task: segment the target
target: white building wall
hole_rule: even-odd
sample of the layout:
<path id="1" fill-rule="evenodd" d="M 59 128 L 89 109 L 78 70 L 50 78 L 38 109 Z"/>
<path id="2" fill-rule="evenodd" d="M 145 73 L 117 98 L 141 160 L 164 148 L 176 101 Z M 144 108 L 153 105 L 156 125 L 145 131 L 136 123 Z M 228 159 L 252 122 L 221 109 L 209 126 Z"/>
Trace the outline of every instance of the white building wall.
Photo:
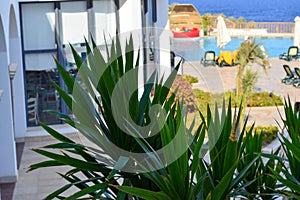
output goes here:
<path id="1" fill-rule="evenodd" d="M 16 180 L 17 174 L 17 170 L 15 142 L 15 138 L 19 139 L 26 137 L 26 117 L 23 69 L 21 52 L 20 29 L 18 1 L 16 0 L 0 0 L 0 17 L 3 31 L 0 31 L 0 89 L 4 90 L 0 103 L 0 158 L 0 182 L 12 182 Z M 134 37 L 134 45 L 136 49 L 142 47 L 142 43 L 141 0 L 128 0 L 123 2 L 118 12 L 119 22 L 119 33 L 129 36 L 131 32 Z M 163 30 L 158 32 L 159 56 L 159 63 L 162 68 L 160 71 L 166 75 L 167 75 L 170 70 L 170 48 L 169 35 L 164 30 L 169 30 L 167 7 L 168 9 L 168 0 L 157 0 L 157 19 L 156 28 Z M 12 108 L 11 89 L 9 77 L 8 66 L 10 64 L 17 64 L 17 72 L 13 81 L 14 111 L 15 109 L 14 115 L 12 112 Z M 143 58 L 141 53 L 140 62 L 142 64 Z M 151 12 L 151 4 L 149 4 L 149 12 Z M 141 73 L 141 79 L 143 77 Z M 13 125 L 15 122 L 15 128 Z M 23 0 L 23 2 L 28 0 Z"/>
<path id="2" fill-rule="evenodd" d="M 15 182 L 17 177 L 16 151 L 15 146 L 15 140 L 14 136 L 12 107 L 11 94 L 10 90 L 11 90 L 9 78 L 8 65 L 10 60 L 9 49 L 9 23 L 10 9 L 10 5 L 15 5 L 15 2 L 11 0 L 1 0 L 0 13 L 0 70 L 0 87 L 4 92 L 1 99 L 0 104 L 0 116 L 1 114 L 0 126 L 0 182 Z"/>

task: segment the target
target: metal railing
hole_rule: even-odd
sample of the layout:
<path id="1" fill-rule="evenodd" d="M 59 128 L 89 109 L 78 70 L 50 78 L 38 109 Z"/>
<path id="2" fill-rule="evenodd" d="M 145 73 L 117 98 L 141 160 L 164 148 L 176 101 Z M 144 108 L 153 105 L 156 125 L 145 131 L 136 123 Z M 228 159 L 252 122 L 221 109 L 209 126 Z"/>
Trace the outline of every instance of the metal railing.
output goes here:
<path id="1" fill-rule="evenodd" d="M 248 28 L 259 29 L 266 29 L 268 33 L 293 33 L 294 31 L 294 26 L 295 26 L 294 22 L 236 22 L 235 24 L 235 28 L 242 29 Z"/>

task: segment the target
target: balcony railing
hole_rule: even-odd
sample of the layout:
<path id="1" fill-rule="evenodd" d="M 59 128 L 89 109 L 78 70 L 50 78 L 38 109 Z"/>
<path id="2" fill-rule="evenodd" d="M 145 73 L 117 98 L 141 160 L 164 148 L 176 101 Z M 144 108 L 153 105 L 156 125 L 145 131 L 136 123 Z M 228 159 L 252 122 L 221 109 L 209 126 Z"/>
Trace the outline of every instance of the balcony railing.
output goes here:
<path id="1" fill-rule="evenodd" d="M 294 26 L 295 26 L 294 22 L 238 22 L 236 23 L 235 24 L 235 28 L 242 29 L 248 28 L 259 29 L 266 29 L 268 33 L 293 33 L 294 31 Z"/>
<path id="2" fill-rule="evenodd" d="M 248 22 L 233 22 L 227 19 L 225 19 L 225 21 L 227 28 L 240 29 L 264 29 L 269 33 L 294 33 L 295 22 L 256 22 L 252 21 Z M 171 20 L 170 18 L 170 27 L 171 29 L 183 27 L 183 26 L 186 27 L 190 28 L 195 27 L 201 28 L 201 21 L 197 20 L 191 20 L 186 18 L 176 19 L 172 18 Z M 212 18 L 212 27 L 216 28 L 217 20 L 214 18 Z M 196 21 L 197 23 L 194 22 Z"/>

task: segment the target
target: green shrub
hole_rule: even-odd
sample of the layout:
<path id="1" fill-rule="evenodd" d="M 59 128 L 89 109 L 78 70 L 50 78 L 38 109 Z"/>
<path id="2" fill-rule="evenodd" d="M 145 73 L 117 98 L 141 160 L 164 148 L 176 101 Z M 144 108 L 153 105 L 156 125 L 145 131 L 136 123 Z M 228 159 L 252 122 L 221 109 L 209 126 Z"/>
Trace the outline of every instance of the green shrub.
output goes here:
<path id="1" fill-rule="evenodd" d="M 277 134 L 279 131 L 278 127 L 276 126 L 270 125 L 268 126 L 255 126 L 253 131 L 257 132 L 258 134 L 262 134 L 263 145 L 266 145 L 270 143 L 275 139 L 277 138 Z M 246 127 L 247 131 L 250 130 L 251 127 Z"/>
<path id="2" fill-rule="evenodd" d="M 182 77 L 186 80 L 191 84 L 194 83 L 198 83 L 198 78 L 196 77 L 184 74 Z"/>
<path id="3" fill-rule="evenodd" d="M 275 177 L 285 188 L 281 192 L 289 198 L 287 199 L 300 199 L 300 189 L 299 185 L 300 179 L 300 169 L 299 171 L 300 165 L 300 136 L 299 138 L 300 132 L 300 112 L 297 111 L 296 106 L 293 106 L 291 102 L 289 96 L 288 99 L 285 99 L 284 108 L 284 113 L 285 119 L 281 118 L 287 131 L 288 138 L 284 137 L 279 137 L 279 140 L 284 153 L 285 158 L 276 158 L 282 167 L 282 172 L 275 172 Z"/>
<path id="4" fill-rule="evenodd" d="M 256 92 L 254 93 L 250 93 L 248 98 L 247 101 L 247 106 L 250 107 L 259 107 L 270 106 L 283 105 L 283 103 L 281 97 L 276 95 L 272 93 L 264 92 Z"/>
<path id="5" fill-rule="evenodd" d="M 194 95 L 195 95 L 198 107 L 198 108 L 202 113 L 206 113 L 207 105 L 208 104 L 211 102 L 211 94 L 210 92 L 206 92 L 202 90 L 198 89 L 193 89 Z"/>
<path id="6" fill-rule="evenodd" d="M 248 95 L 247 100 L 247 107 L 256 107 L 275 106 L 279 106 L 283 105 L 283 103 L 281 97 L 277 95 L 271 93 L 265 92 L 253 92 Z M 206 92 L 202 90 L 198 89 L 193 89 L 194 93 L 196 97 L 199 108 L 201 111 L 201 108 L 206 107 L 207 103 L 210 103 L 213 97 L 215 98 L 213 99 L 218 99 L 221 101 L 217 104 L 221 103 L 222 98 L 217 97 L 222 95 L 218 94 L 213 94 L 213 96 L 210 92 Z M 229 98 L 231 98 L 232 106 L 236 106 L 239 105 L 240 101 L 236 96 L 235 92 L 231 91 L 227 91 L 226 93 L 225 91 L 225 98 L 226 102 L 229 102 Z"/>
<path id="7" fill-rule="evenodd" d="M 90 141 L 85 144 L 78 144 L 45 124 L 39 123 L 49 134 L 58 140 L 56 143 L 32 150 L 48 158 L 48 160 L 31 165 L 28 171 L 49 167 L 68 166 L 70 170 L 59 175 L 68 182 L 44 199 L 116 199 L 120 200 L 135 199 L 160 200 L 171 199 L 186 200 L 211 199 L 216 200 L 236 198 L 253 199 L 271 199 L 276 198 L 276 188 L 283 185 L 277 186 L 277 179 L 297 193 L 295 198 L 299 199 L 299 178 L 290 176 L 288 170 L 283 170 L 285 177 L 291 180 L 286 180 L 281 177 L 281 170 L 277 163 L 283 164 L 281 159 L 275 164 L 279 150 L 273 155 L 266 155 L 271 158 L 265 163 L 262 159 L 262 135 L 252 134 L 252 127 L 246 136 L 245 127 L 238 131 L 241 117 L 241 107 L 233 114 L 230 101 L 219 110 L 207 107 L 207 118 L 200 112 L 200 125 L 195 127 L 195 122 L 188 127 L 185 126 L 185 109 L 181 109 L 181 104 L 175 100 L 175 93 L 168 95 L 170 91 L 168 84 L 163 85 L 149 81 L 144 86 L 142 98 L 138 98 L 138 91 L 133 89 L 138 88 L 138 69 L 131 77 L 124 80 L 126 74 L 138 66 L 138 59 L 134 63 L 133 42 L 132 36 L 125 47 L 126 51 L 124 61 L 122 56 L 117 57 L 118 53 L 122 53 L 121 45 L 117 36 L 116 43 L 112 40 L 111 56 L 108 61 L 104 60 L 102 55 L 93 41 L 94 52 L 86 41 L 89 64 L 84 63 L 72 46 L 73 56 L 77 66 L 81 71 L 81 79 L 86 87 L 84 88 L 56 61 L 57 67 L 67 87 L 69 92 L 54 84 L 60 95 L 76 118 L 76 121 L 62 113 L 56 113 L 64 122 L 77 129 L 80 134 Z M 291 172 L 299 173 L 299 147 L 300 113 L 297 117 L 289 108 L 285 108 L 287 118 L 284 122 L 288 129 L 293 143 L 282 137 L 287 146 L 284 150 L 290 162 L 294 156 L 296 160 L 290 163 Z M 162 126 L 158 133 L 150 137 L 140 137 L 140 131 L 132 125 L 136 124 L 143 128 L 150 126 L 148 133 L 152 132 L 155 125 L 153 121 Z M 212 101 L 213 97 L 210 93 L 199 90 L 194 91 L 201 104 L 205 106 Z M 165 83 L 173 83 L 176 74 L 175 69 Z M 130 113 L 122 113 L 122 106 L 128 104 Z M 167 115 L 152 109 L 160 105 Z M 140 161 L 134 158 L 135 153 L 143 154 Z M 100 98 L 94 98 L 94 87 L 100 95 Z M 124 171 L 125 166 L 128 169 L 135 169 L 134 173 Z M 125 125 L 124 129 L 118 125 L 117 120 L 122 120 L 120 125 Z M 117 146 L 122 152 L 115 151 L 113 145 Z M 157 154 L 162 149 L 163 159 Z M 209 160 L 202 158 L 208 152 Z M 117 110 L 113 110 L 115 104 L 120 105 Z M 113 97 L 115 89 L 118 89 L 117 96 Z M 155 80 L 155 74 L 151 75 L 150 80 Z M 71 194 L 76 187 L 78 192 Z M 127 85 L 118 85 L 120 81 Z M 113 114 L 118 114 L 119 118 L 115 118 Z M 149 97 L 153 90 L 153 97 Z M 205 142 L 205 135 L 209 137 Z M 132 95 L 129 90 L 135 91 Z M 130 151 L 129 155 L 123 154 Z"/>
<path id="8" fill-rule="evenodd" d="M 124 50 L 118 37 L 112 41 L 111 50 L 107 50 L 107 55 L 102 55 L 95 42 L 92 40 L 92 47 L 86 40 L 86 49 L 88 56 L 87 62 L 83 62 L 80 57 L 72 46 L 72 53 L 80 75 L 80 81 L 69 74 L 61 64 L 56 60 L 56 65 L 68 91 L 63 90 L 60 86 L 54 83 L 56 89 L 74 116 L 75 120 L 62 113 L 54 113 L 66 123 L 78 130 L 80 137 L 86 138 L 88 142 L 81 144 L 70 139 L 45 124 L 39 123 L 49 134 L 58 140 L 56 143 L 32 150 L 49 159 L 29 166 L 28 172 L 39 168 L 59 166 L 70 166 L 70 170 L 58 175 L 68 182 L 45 198 L 47 199 L 129 199 L 126 194 L 116 189 L 118 185 L 133 187 L 138 187 L 153 191 L 157 191 L 157 186 L 141 173 L 137 173 L 149 166 L 153 170 L 152 163 L 136 170 L 132 166 L 139 167 L 136 163 L 143 164 L 148 162 L 145 151 L 150 146 L 151 150 L 160 149 L 178 134 L 185 134 L 186 129 L 193 130 L 194 123 L 188 129 L 184 125 L 184 112 L 179 102 L 175 100 L 175 95 L 169 89 L 176 76 L 177 67 L 167 78 L 165 82 L 155 79 L 156 73 L 152 74 L 143 88 L 142 98 L 138 98 L 139 87 L 138 76 L 139 50 L 136 55 L 134 49 L 132 35 L 126 42 Z M 140 161 L 131 157 L 138 154 L 142 154 Z M 149 137 L 138 137 L 142 132 L 147 133 Z M 187 145 L 184 154 L 188 155 L 189 150 Z M 181 171 L 176 169 L 176 173 L 182 175 Z M 137 131 L 141 127 L 144 131 Z M 181 139 L 179 144 L 184 144 Z M 188 160 L 184 163 L 188 166 Z M 174 191 L 180 191 L 177 187 Z M 157 133 L 150 137 L 153 132 Z M 162 111 L 167 112 L 166 116 Z M 124 180 L 119 182 L 120 178 Z"/>
<path id="9" fill-rule="evenodd" d="M 257 107 L 274 106 L 278 106 L 283 105 L 283 103 L 281 97 L 272 93 L 264 92 L 251 92 L 247 97 L 247 107 Z M 233 105 L 237 105 L 239 104 L 239 100 L 238 99 L 233 91 L 227 91 L 226 94 L 226 102 L 228 102 L 228 100 L 231 96 L 232 104 Z"/>

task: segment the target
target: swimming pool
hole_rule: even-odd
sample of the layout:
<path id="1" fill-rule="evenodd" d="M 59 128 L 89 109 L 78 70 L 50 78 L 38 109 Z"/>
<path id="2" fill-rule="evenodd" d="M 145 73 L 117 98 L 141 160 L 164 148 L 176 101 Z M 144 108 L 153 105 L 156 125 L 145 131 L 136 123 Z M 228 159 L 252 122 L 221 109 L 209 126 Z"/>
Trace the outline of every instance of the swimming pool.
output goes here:
<path id="1" fill-rule="evenodd" d="M 172 40 L 171 49 L 177 54 L 183 57 L 187 60 L 192 61 L 199 61 L 203 57 L 205 52 L 210 50 L 215 51 L 216 55 L 220 55 L 220 50 L 217 46 L 217 38 L 201 38 L 201 39 L 190 41 L 192 40 Z M 274 57 L 278 58 L 281 53 L 286 52 L 290 46 L 293 46 L 293 37 L 264 37 L 256 38 L 252 37 L 251 40 L 255 39 L 258 44 L 263 45 L 268 54 L 270 58 Z M 230 42 L 221 50 L 226 51 L 233 51 L 239 49 L 240 44 L 244 41 L 244 38 L 232 37 Z"/>

